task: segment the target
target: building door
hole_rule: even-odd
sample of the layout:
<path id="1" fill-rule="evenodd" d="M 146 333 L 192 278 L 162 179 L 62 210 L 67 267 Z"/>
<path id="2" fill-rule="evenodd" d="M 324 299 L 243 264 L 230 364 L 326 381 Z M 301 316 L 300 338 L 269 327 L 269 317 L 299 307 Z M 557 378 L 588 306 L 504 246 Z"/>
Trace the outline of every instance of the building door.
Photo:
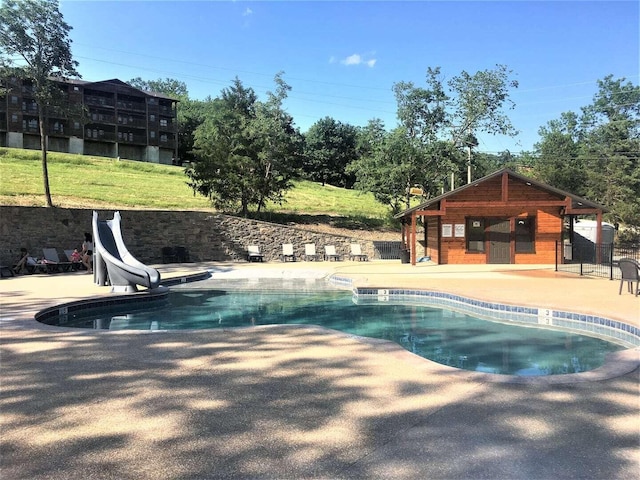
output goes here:
<path id="1" fill-rule="evenodd" d="M 488 263 L 491 264 L 511 264 L 510 251 L 510 219 L 493 219 L 489 221 L 489 240 Z"/>

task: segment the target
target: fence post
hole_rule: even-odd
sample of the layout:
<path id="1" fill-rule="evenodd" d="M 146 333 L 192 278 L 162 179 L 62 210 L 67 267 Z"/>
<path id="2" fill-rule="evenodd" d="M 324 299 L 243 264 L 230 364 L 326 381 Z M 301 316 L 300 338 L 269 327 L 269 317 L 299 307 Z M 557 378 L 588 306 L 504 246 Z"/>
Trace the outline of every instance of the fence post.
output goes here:
<path id="1" fill-rule="evenodd" d="M 613 280 L 613 270 L 614 268 L 613 263 L 613 259 L 614 243 L 610 244 L 609 258 L 610 270 L 610 280 Z"/>
<path id="2" fill-rule="evenodd" d="M 559 250 L 558 246 L 559 242 L 556 240 L 555 244 L 556 248 L 555 263 L 555 271 L 558 272 L 558 264 Z M 564 251 L 563 254 L 564 256 Z"/>

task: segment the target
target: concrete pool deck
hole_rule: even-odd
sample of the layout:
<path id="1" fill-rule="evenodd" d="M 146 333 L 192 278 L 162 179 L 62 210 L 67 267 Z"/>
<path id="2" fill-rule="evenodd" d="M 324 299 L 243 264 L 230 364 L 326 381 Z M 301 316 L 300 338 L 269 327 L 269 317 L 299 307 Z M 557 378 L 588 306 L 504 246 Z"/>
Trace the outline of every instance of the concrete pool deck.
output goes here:
<path id="1" fill-rule="evenodd" d="M 219 331 L 177 332 L 100 332 L 42 326 L 32 316 L 43 307 L 108 293 L 108 287 L 96 287 L 88 274 L 25 275 L 0 281 L 2 308 L 0 319 L 0 477 L 15 479 L 62 479 L 357 478 L 532 479 L 565 478 L 620 479 L 636 478 L 640 463 L 640 389 L 637 349 L 627 351 L 627 373 L 594 380 L 587 375 L 567 384 L 543 383 L 517 384 L 488 382 L 486 375 L 464 372 L 429 362 L 388 343 L 362 342 L 349 336 L 312 327 L 279 326 Z M 159 267 L 164 278 L 211 269 L 214 279 L 241 277 L 318 278 L 334 273 L 353 279 L 355 286 L 402 287 L 445 291 L 479 299 L 584 312 L 640 325 L 640 298 L 618 293 L 619 281 L 555 273 L 549 266 L 445 266 L 373 262 L 265 263 L 214 263 Z"/>

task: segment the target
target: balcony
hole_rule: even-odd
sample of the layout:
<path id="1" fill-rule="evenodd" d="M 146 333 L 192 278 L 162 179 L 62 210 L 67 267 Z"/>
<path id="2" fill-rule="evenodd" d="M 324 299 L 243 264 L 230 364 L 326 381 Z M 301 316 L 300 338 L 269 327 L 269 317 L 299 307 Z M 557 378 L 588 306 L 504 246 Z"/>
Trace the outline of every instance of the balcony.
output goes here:
<path id="1" fill-rule="evenodd" d="M 23 100 L 22 105 L 22 111 L 23 113 L 32 114 L 37 114 L 38 112 L 38 107 L 36 103 L 34 102 L 24 102 Z"/>
<path id="2" fill-rule="evenodd" d="M 98 128 L 85 128 L 85 139 L 88 140 L 110 142 L 115 142 L 115 132 Z"/>
<path id="3" fill-rule="evenodd" d="M 138 117 L 123 115 L 118 115 L 118 125 L 135 127 L 142 128 L 146 128 L 147 124 L 146 119 L 142 117 Z"/>
<path id="4" fill-rule="evenodd" d="M 115 114 L 98 111 L 93 111 L 89 113 L 89 117 L 91 120 L 93 122 L 105 124 L 115 124 L 116 121 Z"/>
<path id="5" fill-rule="evenodd" d="M 172 107 L 168 106 L 161 105 L 159 109 L 160 113 L 163 114 L 168 115 L 173 117 L 174 115 L 174 111 Z"/>
<path id="6" fill-rule="evenodd" d="M 135 134 L 132 132 L 118 132 L 117 136 L 118 140 L 117 141 L 122 143 L 131 144 L 138 144 L 147 145 L 147 138 L 146 134 Z"/>
<path id="7" fill-rule="evenodd" d="M 48 131 L 49 135 L 58 136 L 69 136 L 69 130 L 67 122 L 55 121 L 51 121 L 53 122 L 49 122 Z"/>
<path id="8" fill-rule="evenodd" d="M 115 106 L 115 102 L 113 98 L 106 97 L 94 95 L 84 95 L 84 103 L 89 106 L 98 106 L 109 107 L 113 108 Z"/>
<path id="9" fill-rule="evenodd" d="M 127 100 L 117 100 L 117 108 L 120 110 L 124 110 L 140 112 L 146 112 L 146 104 L 143 102 L 139 102 Z"/>

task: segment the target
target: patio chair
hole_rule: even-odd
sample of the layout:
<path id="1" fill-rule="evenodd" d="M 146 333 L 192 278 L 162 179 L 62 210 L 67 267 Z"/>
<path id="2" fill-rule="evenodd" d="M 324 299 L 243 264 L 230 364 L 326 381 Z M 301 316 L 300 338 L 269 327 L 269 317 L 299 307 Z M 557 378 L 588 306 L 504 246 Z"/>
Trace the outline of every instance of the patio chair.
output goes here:
<path id="1" fill-rule="evenodd" d="M 627 282 L 628 293 L 634 294 L 633 285 L 635 281 L 636 287 L 635 296 L 638 296 L 640 292 L 640 263 L 630 258 L 623 258 L 619 260 L 618 264 L 621 271 L 621 278 L 619 291 L 619 295 L 621 295 L 623 283 Z"/>
<path id="2" fill-rule="evenodd" d="M 293 244 L 282 244 L 282 251 L 281 260 L 284 262 L 290 261 L 294 262 L 296 261 Z"/>
<path id="3" fill-rule="evenodd" d="M 361 245 L 356 243 L 352 243 L 350 246 L 351 252 L 349 256 L 349 259 L 353 261 L 353 260 L 364 261 L 368 261 L 368 255 L 362 253 Z"/>
<path id="4" fill-rule="evenodd" d="M 247 260 L 250 262 L 263 262 L 263 256 L 260 252 L 260 247 L 255 245 L 251 245 L 247 247 Z"/>
<path id="5" fill-rule="evenodd" d="M 318 256 L 316 252 L 316 248 L 315 244 L 311 243 L 312 244 L 305 244 L 305 249 L 304 260 L 307 261 L 314 261 L 318 259 Z"/>
<path id="6" fill-rule="evenodd" d="M 43 248 L 43 259 L 40 263 L 45 265 L 48 273 L 67 271 L 71 270 L 72 262 L 65 262 L 61 261 L 55 248 Z"/>
<path id="7" fill-rule="evenodd" d="M 341 255 L 336 253 L 335 246 L 333 245 L 327 245 L 323 248 L 325 248 L 325 252 L 324 259 L 328 261 L 334 260 L 335 261 L 342 261 L 342 257 Z"/>

